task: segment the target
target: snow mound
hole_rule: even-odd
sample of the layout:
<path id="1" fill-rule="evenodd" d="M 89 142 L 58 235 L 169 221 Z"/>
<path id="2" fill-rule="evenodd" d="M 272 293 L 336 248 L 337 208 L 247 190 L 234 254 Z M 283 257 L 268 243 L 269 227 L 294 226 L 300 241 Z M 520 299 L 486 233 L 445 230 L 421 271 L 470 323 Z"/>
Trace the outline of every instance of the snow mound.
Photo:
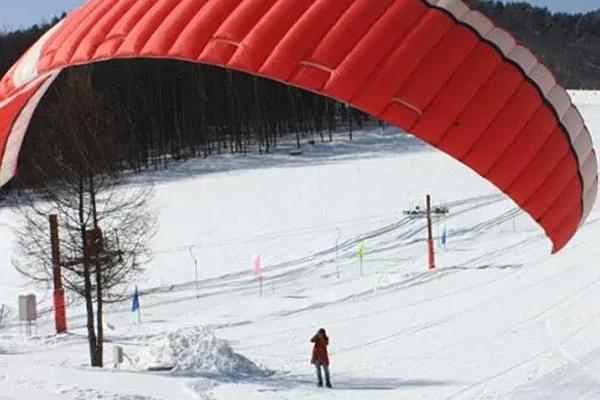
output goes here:
<path id="1" fill-rule="evenodd" d="M 227 341 L 216 338 L 214 334 L 210 329 L 202 327 L 177 330 L 148 345 L 136 358 L 135 363 L 138 369 L 147 370 L 157 370 L 190 373 L 205 375 L 245 376 L 250 375 L 257 375 L 264 376 L 271 373 L 267 370 L 263 369 L 243 356 L 234 352 Z"/>

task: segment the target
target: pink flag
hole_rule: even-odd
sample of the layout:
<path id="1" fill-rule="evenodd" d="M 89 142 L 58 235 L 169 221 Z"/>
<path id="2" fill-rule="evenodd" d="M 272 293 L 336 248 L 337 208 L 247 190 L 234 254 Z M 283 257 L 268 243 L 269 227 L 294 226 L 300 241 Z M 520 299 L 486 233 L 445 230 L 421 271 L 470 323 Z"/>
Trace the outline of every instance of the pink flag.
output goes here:
<path id="1" fill-rule="evenodd" d="M 260 255 L 256 255 L 253 259 L 253 275 L 258 276 L 260 276 L 261 272 L 261 260 Z"/>

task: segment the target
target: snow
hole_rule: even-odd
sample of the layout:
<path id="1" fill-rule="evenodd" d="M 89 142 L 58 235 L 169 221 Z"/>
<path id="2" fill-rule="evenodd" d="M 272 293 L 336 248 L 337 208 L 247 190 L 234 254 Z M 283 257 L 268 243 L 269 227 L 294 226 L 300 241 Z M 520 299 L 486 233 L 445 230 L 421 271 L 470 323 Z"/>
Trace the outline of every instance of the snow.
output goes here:
<path id="1" fill-rule="evenodd" d="M 251 376 L 268 376 L 269 371 L 262 369 L 246 358 L 234 352 L 226 341 L 217 339 L 212 331 L 206 327 L 192 327 L 175 331 L 151 343 L 135 355 L 132 361 L 132 367 L 143 371 L 160 370 L 167 370 L 175 372 L 202 375 L 222 375 L 230 377 Z"/>
<path id="2" fill-rule="evenodd" d="M 15 307 L 17 295 L 35 291 L 42 311 L 35 336 L 26 338 L 15 321 L 0 330 L 0 399 L 191 399 L 214 400 L 249 399 L 384 399 L 435 400 L 502 399 L 532 400 L 595 399 L 600 393 L 600 274 L 599 265 L 600 206 L 595 207 L 589 219 L 565 250 L 550 257 L 551 244 L 538 226 L 501 193 L 469 169 L 407 135 L 391 130 L 374 129 L 356 133 L 352 142 L 342 138 L 304 148 L 302 156 L 292 156 L 285 150 L 266 156 L 217 156 L 176 165 L 169 170 L 139 176 L 133 184 L 155 184 L 154 207 L 159 213 L 160 228 L 152 243 L 154 258 L 142 280 L 133 283 L 141 290 L 142 323 L 138 324 L 129 302 L 107 308 L 106 369 L 88 368 L 84 310 L 78 302 L 68 306 L 69 334 L 55 336 L 50 310 L 50 290 L 30 287 L 11 267 L 14 245 L 10 228 L 19 222 L 13 210 L 0 208 L 0 302 Z M 425 221 L 406 218 L 402 211 L 422 202 L 426 193 L 450 208 L 449 216 L 436 222 L 433 232 L 439 237 L 445 225 L 450 233 L 446 251 L 437 243 L 437 269 L 426 270 Z M 320 326 L 329 333 L 333 390 L 317 389 L 310 359 L 310 338 Z M 600 139 L 600 92 L 571 92 L 597 144 Z M 263 264 L 263 297 L 252 271 L 252 258 L 259 253 Z M 129 360 L 116 369 L 111 365 L 114 346 L 122 346 Z M 357 248 L 365 241 L 364 276 L 360 275 Z M 198 262 L 199 281 L 195 282 L 194 257 Z"/>

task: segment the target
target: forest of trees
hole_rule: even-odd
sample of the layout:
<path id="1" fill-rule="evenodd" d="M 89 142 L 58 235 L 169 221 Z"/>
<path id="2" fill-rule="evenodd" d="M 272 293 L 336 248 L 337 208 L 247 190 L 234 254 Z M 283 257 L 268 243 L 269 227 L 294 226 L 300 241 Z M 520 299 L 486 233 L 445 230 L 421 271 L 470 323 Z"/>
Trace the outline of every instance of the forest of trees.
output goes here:
<path id="1" fill-rule="evenodd" d="M 120 121 L 116 136 L 122 157 L 117 168 L 138 170 L 165 168 L 173 161 L 222 153 L 271 152 L 282 139 L 293 140 L 297 147 L 306 142 L 330 140 L 337 130 L 349 131 L 368 120 L 367 116 L 342 104 L 308 92 L 271 81 L 217 68 L 169 60 L 131 60 L 109 62 L 69 70 L 61 76 L 43 100 L 35 116 L 21 154 L 21 168 L 16 181 L 12 182 L 12 188 L 32 187 L 40 183 L 35 170 L 27 168 L 29 158 L 36 158 L 36 139 L 47 135 L 50 106 L 69 94 L 65 81 L 71 75 L 91 72 L 95 90 L 112 100 L 102 112 Z M 534 50 L 556 73 L 559 80 L 568 88 L 600 89 L 600 11 L 574 15 L 550 12 L 524 3 L 505 4 L 489 0 L 464 0 L 492 18 L 496 23 L 514 33 L 518 39 Z M 15 32 L 0 34 L 0 73 L 4 73 L 25 50 L 58 19 L 49 24 Z"/>
<path id="2" fill-rule="evenodd" d="M 535 7 L 526 3 L 510 3 L 506 4 L 490 0 L 468 0 L 467 2 L 487 15 L 498 25 L 513 33 L 520 42 L 524 43 L 550 67 L 555 73 L 560 82 L 569 89 L 600 89 L 600 2 L 597 10 L 584 14 L 551 13 L 547 8 Z"/>

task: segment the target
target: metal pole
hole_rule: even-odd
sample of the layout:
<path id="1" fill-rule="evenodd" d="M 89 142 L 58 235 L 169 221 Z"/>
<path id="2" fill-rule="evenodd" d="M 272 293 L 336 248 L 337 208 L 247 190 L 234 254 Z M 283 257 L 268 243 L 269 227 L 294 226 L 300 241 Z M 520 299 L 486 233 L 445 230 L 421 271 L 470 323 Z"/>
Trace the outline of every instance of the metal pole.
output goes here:
<path id="1" fill-rule="evenodd" d="M 428 266 L 430 270 L 435 269 L 435 259 L 433 238 L 432 231 L 431 203 L 431 196 L 427 194 L 426 199 L 427 225 L 428 237 L 427 241 L 428 245 Z"/>
<path id="2" fill-rule="evenodd" d="M 197 259 L 192 250 L 192 248 L 190 245 L 189 250 L 190 254 L 194 261 L 195 278 L 196 296 L 198 299 L 199 297 L 199 290 L 198 271 L 198 264 Z"/>
<path id="3" fill-rule="evenodd" d="M 53 274 L 54 292 L 53 296 L 55 316 L 55 326 L 57 333 L 63 333 L 67 331 L 65 295 L 62 284 L 59 237 L 58 224 L 58 216 L 52 213 L 49 218 L 51 237 L 51 247 L 53 270 Z"/>

